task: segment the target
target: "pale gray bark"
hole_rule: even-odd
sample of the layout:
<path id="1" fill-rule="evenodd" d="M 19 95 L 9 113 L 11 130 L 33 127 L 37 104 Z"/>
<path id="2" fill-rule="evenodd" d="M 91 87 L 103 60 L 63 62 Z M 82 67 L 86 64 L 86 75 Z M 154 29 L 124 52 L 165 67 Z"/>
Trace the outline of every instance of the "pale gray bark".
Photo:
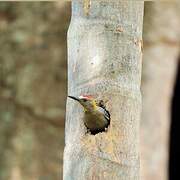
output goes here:
<path id="1" fill-rule="evenodd" d="M 142 180 L 168 180 L 168 166 L 169 144 L 169 133 L 170 119 L 171 101 L 175 76 L 176 72 L 178 57 L 179 53 L 180 21 L 178 13 L 178 3 L 163 2 L 159 3 L 149 2 L 145 4 L 144 32 L 143 37 L 144 41 L 143 64 L 142 86 L 143 102 L 142 120 L 141 129 L 141 177 Z"/>
<path id="2" fill-rule="evenodd" d="M 91 94 L 96 98 L 106 101 L 106 107 L 109 111 L 111 115 L 111 122 L 107 132 L 99 133 L 95 135 L 85 134 L 86 130 L 83 121 L 83 112 L 82 107 L 75 102 L 68 100 L 67 105 L 66 133 L 64 157 L 64 180 L 77 180 L 100 179 L 107 180 L 111 179 L 116 180 L 135 180 L 139 179 L 139 152 L 138 148 L 139 136 L 139 125 L 141 106 L 141 95 L 140 91 L 141 73 L 141 61 L 142 53 L 141 49 L 142 37 L 143 2 L 125 1 L 114 1 L 104 2 L 100 0 L 82 1 L 84 0 L 74 0 L 72 3 L 72 18 L 68 33 L 68 94 L 76 96 L 83 94 Z"/>

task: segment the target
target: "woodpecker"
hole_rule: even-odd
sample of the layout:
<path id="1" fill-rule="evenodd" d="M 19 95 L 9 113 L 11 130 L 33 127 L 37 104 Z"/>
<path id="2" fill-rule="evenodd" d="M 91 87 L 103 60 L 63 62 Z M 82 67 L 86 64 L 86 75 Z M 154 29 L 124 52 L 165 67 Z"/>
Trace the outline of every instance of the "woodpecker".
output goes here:
<path id="1" fill-rule="evenodd" d="M 107 111 L 105 107 L 102 103 L 102 101 L 99 103 L 97 103 L 95 99 L 91 96 L 87 95 L 83 95 L 78 97 L 71 96 L 67 96 L 70 98 L 78 102 L 83 106 L 84 110 L 84 120 L 83 118 L 84 123 L 87 128 L 92 134 L 96 134 L 96 133 L 104 131 L 108 126 L 110 122 L 110 115 L 108 111 Z"/>

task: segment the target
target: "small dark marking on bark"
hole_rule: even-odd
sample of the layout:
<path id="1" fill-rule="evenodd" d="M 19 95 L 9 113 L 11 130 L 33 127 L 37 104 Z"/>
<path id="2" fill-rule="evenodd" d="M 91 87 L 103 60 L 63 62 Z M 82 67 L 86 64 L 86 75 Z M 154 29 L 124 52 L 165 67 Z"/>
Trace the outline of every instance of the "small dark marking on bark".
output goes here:
<path id="1" fill-rule="evenodd" d="M 108 28 L 108 25 L 107 24 L 103 25 L 106 27 L 104 28 Z"/>
<path id="2" fill-rule="evenodd" d="M 134 43 L 137 47 L 138 45 L 140 49 L 142 53 L 143 49 L 143 40 L 141 39 L 134 39 Z"/>
<path id="3" fill-rule="evenodd" d="M 138 40 L 136 39 L 134 39 L 134 44 L 137 45 L 138 45 Z"/>
<path id="4" fill-rule="evenodd" d="M 120 26 L 119 25 L 116 29 L 116 32 L 120 33 L 124 31 L 122 27 Z"/>
<path id="5" fill-rule="evenodd" d="M 140 40 L 141 44 L 141 52 L 143 52 L 143 40 Z"/>

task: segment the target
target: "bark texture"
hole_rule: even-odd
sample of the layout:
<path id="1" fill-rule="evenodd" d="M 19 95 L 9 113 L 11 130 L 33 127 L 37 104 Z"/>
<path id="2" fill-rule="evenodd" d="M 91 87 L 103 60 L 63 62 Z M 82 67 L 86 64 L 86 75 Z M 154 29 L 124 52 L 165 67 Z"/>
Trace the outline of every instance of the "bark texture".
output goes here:
<path id="1" fill-rule="evenodd" d="M 169 145 L 169 135 L 170 119 L 171 101 L 175 77 L 179 52 L 180 22 L 178 9 L 179 3 L 157 2 L 147 2 L 145 5 L 144 32 L 143 36 L 144 42 L 142 83 L 143 105 L 141 128 L 141 160 L 142 158 L 141 167 L 141 176 L 142 180 L 168 180 L 168 167 Z"/>
<path id="2" fill-rule="evenodd" d="M 86 129 L 83 123 L 83 111 L 81 106 L 70 100 L 67 101 L 67 109 L 65 149 L 64 154 L 64 180 L 79 180 L 98 179 L 107 180 L 111 179 L 116 180 L 135 180 L 139 179 L 139 152 L 138 148 L 139 136 L 139 125 L 141 106 L 141 95 L 140 91 L 141 73 L 141 60 L 142 54 L 141 50 L 142 34 L 143 8 L 143 2 L 123 1 L 111 1 L 107 2 L 92 0 L 85 3 L 83 0 L 74 0 L 72 3 L 72 18 L 68 33 L 68 94 L 78 96 L 81 94 L 91 94 L 95 98 L 104 101 L 111 115 L 111 122 L 107 132 L 99 133 L 95 135 L 87 134 Z"/>

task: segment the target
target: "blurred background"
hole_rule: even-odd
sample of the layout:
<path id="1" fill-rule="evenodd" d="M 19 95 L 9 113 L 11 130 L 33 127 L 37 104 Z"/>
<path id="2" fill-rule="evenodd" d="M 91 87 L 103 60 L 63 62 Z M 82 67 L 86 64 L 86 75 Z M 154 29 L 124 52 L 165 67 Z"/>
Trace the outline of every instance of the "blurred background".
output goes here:
<path id="1" fill-rule="evenodd" d="M 67 82 L 67 49 L 66 38 L 71 12 L 70 2 L 0 2 L 0 180 L 62 180 L 63 151 L 64 147 L 64 132 L 65 110 Z M 144 32 L 143 36 L 144 42 L 143 72 L 142 83 L 143 104 L 142 127 L 142 143 L 142 150 L 145 155 L 143 158 L 143 176 L 142 180 L 163 180 L 168 179 L 167 172 L 170 172 L 171 180 L 178 180 L 178 161 L 180 150 L 178 149 L 179 127 L 178 119 L 179 97 L 179 75 L 177 75 L 178 68 L 180 24 L 179 14 L 180 8 L 179 3 L 175 4 L 171 3 L 149 3 L 145 4 Z M 150 142 L 146 140 L 154 139 Z M 165 156 L 160 157 L 161 153 Z M 167 157 L 170 153 L 170 159 Z M 161 132 L 160 137 L 158 132 Z M 169 144 L 169 137 L 171 140 Z"/>
<path id="2" fill-rule="evenodd" d="M 67 80 L 66 73 L 66 61 L 67 57 L 66 48 L 66 34 L 70 19 L 70 3 L 58 2 L 0 2 L 0 180 L 37 180 L 57 180 L 62 179 L 62 168 L 64 141 L 64 126 L 65 114 L 66 84 Z"/>

